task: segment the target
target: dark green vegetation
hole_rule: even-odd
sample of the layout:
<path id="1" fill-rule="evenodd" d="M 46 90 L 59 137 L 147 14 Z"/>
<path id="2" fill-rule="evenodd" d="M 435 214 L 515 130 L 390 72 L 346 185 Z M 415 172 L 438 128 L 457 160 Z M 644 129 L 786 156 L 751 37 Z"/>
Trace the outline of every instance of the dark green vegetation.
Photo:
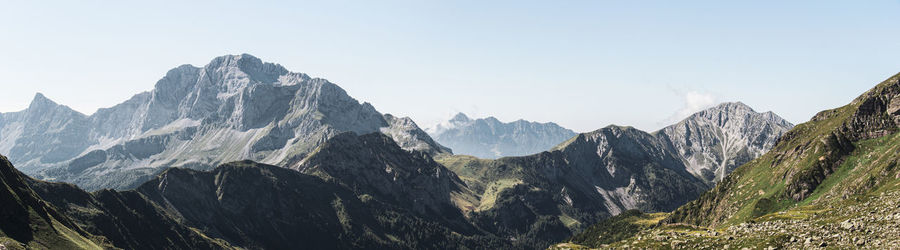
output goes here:
<path id="1" fill-rule="evenodd" d="M 303 160 L 295 164 L 291 168 L 307 174 L 319 177 L 324 180 L 331 181 L 360 194 L 368 194 L 376 199 L 401 205 L 424 217 L 436 218 L 462 226 L 465 222 L 463 215 L 454 203 L 454 198 L 465 198 L 472 195 L 465 184 L 453 173 L 424 153 L 403 150 L 389 137 L 379 133 L 375 133 L 358 136 L 352 133 L 345 133 L 336 136 L 329 140 Z"/>
<path id="2" fill-rule="evenodd" d="M 463 235 L 447 228 L 436 222 L 417 216 L 405 208 L 381 201 L 367 194 L 353 192 L 336 183 L 285 168 L 242 161 L 223 165 L 210 172 L 174 168 L 166 171 L 157 178 L 141 186 L 136 190 L 157 204 L 165 204 L 164 209 L 189 225 L 194 226 L 212 237 L 225 239 L 233 245 L 248 248 L 273 249 L 294 249 L 299 247 L 312 249 L 383 248 L 463 248 L 467 246 L 486 246 L 503 247 L 502 242 L 477 235 Z"/>
<path id="3" fill-rule="evenodd" d="M 162 209 L 159 205 L 147 199 L 143 194 L 133 191 L 120 192 L 109 190 L 103 190 L 91 193 L 86 192 L 71 184 L 46 182 L 37 180 L 29 179 L 29 184 L 45 201 L 54 206 L 81 228 L 93 235 L 103 236 L 116 247 L 127 249 L 218 249 L 229 247 L 226 242 L 208 237 L 203 233 L 194 228 L 185 225 Z"/>
<path id="4" fill-rule="evenodd" d="M 73 249 L 77 248 L 92 249 L 100 249 L 102 240 L 98 239 L 80 228 L 50 205 L 43 201 L 27 184 L 28 177 L 14 169 L 6 157 L 0 155 L 0 244 L 6 247 L 16 249 L 32 248 L 55 249 Z"/>
<path id="5" fill-rule="evenodd" d="M 99 249 L 103 248 L 144 249 L 221 249 L 230 247 L 223 241 L 209 238 L 194 228 L 183 225 L 138 192 L 131 191 L 121 192 L 106 190 L 90 193 L 85 192 L 71 184 L 45 182 L 32 179 L 17 171 L 4 157 L 0 156 L 0 173 L 2 173 L 2 183 L 10 193 L 0 196 L 0 204 L 3 214 L 0 225 L 0 244 L 13 248 L 60 249 Z"/>
<path id="6" fill-rule="evenodd" d="M 348 132 L 329 141 L 297 165 L 299 171 L 247 161 L 224 164 L 210 171 L 170 168 L 132 191 L 103 190 L 91 193 L 85 192 L 70 184 L 43 182 L 26 177 L 17 171 L 3 157 L 3 184 L 15 191 L 0 197 L 3 207 L 0 228 L 0 244 L 15 247 L 26 245 L 36 248 L 212 249 L 235 248 L 264 249 L 346 249 L 527 248 L 531 246 L 502 239 L 469 223 L 455 206 L 454 199 L 471 194 L 454 174 L 436 163 L 426 154 L 404 151 L 388 137 L 378 133 L 359 136 Z"/>
<path id="7" fill-rule="evenodd" d="M 646 214 L 636 210 L 629 210 L 620 214 L 602 221 L 589 227 L 589 228 L 566 241 L 590 247 L 600 247 L 605 244 L 609 244 L 629 238 L 641 231 L 654 226 L 667 215 L 664 213 Z"/>
<path id="8" fill-rule="evenodd" d="M 653 228 L 640 231 L 634 236 L 611 244 L 605 247 L 674 248 L 799 248 L 822 247 L 849 248 L 890 248 L 900 243 L 900 171 L 897 165 L 900 156 L 900 78 L 900 73 L 886 80 L 845 106 L 820 112 L 808 122 L 797 126 L 782 137 L 772 151 L 738 168 L 715 187 L 697 199 L 677 209 Z M 601 236 L 595 232 L 588 232 L 573 239 L 594 239 Z M 569 245 L 556 245 L 561 248 L 573 247 Z"/>

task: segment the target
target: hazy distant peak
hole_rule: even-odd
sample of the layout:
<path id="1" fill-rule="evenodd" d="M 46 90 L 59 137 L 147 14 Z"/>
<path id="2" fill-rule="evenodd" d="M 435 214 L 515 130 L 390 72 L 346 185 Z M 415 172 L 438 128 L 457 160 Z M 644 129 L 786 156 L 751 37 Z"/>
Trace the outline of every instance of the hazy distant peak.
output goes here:
<path id="1" fill-rule="evenodd" d="M 491 123 L 503 123 L 496 118 L 492 116 L 487 117 L 482 119 L 484 120 Z"/>
<path id="2" fill-rule="evenodd" d="M 532 154 L 547 150 L 571 137 L 577 133 L 559 126 L 554 123 L 539 123 L 520 119 L 513 122 L 505 123 L 492 116 L 472 120 L 462 113 L 458 113 L 452 119 L 442 122 L 431 129 L 427 130 L 438 143 L 448 146 L 457 154 L 471 155 L 482 158 L 495 158 L 507 156 L 519 156 Z"/>
<path id="3" fill-rule="evenodd" d="M 43 94 L 39 92 L 37 92 L 33 98 L 32 103 L 32 104 L 42 102 L 48 102 L 56 104 L 54 102 L 48 98 Z"/>
<path id="4" fill-rule="evenodd" d="M 451 119 L 449 120 L 452 122 L 467 122 L 472 120 L 468 117 L 468 116 L 461 112 L 457 114 Z"/>

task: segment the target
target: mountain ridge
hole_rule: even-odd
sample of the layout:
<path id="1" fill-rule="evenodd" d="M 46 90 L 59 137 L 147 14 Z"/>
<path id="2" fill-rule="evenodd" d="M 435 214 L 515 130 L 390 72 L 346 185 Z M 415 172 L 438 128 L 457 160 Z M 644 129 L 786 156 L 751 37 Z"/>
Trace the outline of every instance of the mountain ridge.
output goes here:
<path id="1" fill-rule="evenodd" d="M 634 209 L 652 212 L 666 212 L 671 211 L 693 200 L 711 187 L 716 181 L 691 170 L 690 162 L 676 145 L 688 145 L 692 143 L 708 146 L 720 145 L 720 136 L 689 136 L 675 137 L 677 130 L 662 130 L 650 133 L 628 126 L 610 125 L 594 131 L 578 134 L 547 151 L 527 156 L 505 157 L 493 160 L 461 155 L 441 156 L 436 159 L 455 172 L 480 198 L 470 211 L 475 212 L 473 219 L 477 225 L 499 232 L 503 237 L 530 238 L 542 245 L 558 242 L 600 220 Z M 767 119 L 766 113 L 758 113 L 749 108 L 733 109 L 743 104 L 727 103 L 699 112 L 725 114 L 741 125 L 731 129 L 729 122 L 713 123 L 687 131 L 701 131 L 698 135 L 737 134 L 752 138 L 762 138 L 757 145 L 766 150 L 781 135 L 780 131 L 793 126 L 782 119 Z M 720 159 L 736 159 L 731 164 L 738 165 L 750 159 L 729 156 L 730 151 L 701 151 L 713 154 Z M 696 123 L 709 120 L 702 115 L 687 117 L 682 123 Z M 698 163 L 701 167 L 713 169 L 720 164 L 710 161 Z M 735 143 L 749 148 L 754 145 L 750 140 L 739 140 Z"/>

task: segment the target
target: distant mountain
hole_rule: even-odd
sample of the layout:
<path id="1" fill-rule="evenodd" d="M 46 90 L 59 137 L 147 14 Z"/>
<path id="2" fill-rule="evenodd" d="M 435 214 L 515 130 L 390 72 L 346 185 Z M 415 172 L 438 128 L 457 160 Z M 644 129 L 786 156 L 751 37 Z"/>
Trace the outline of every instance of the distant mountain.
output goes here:
<path id="1" fill-rule="evenodd" d="M 508 156 L 522 156 L 542 152 L 576 135 L 573 131 L 561 127 L 554 123 L 541 123 L 519 120 L 508 123 L 503 123 L 493 117 L 472 120 L 460 112 L 448 121 L 427 130 L 438 142 L 451 148 L 455 153 L 491 159 Z"/>
<path id="2" fill-rule="evenodd" d="M 759 157 L 737 168 L 706 193 L 666 215 L 658 218 L 658 222 L 620 237 L 614 242 L 596 242 L 596 237 L 621 226 L 609 227 L 617 223 L 603 223 L 587 234 L 572 238 L 575 242 L 603 248 L 619 248 L 625 246 L 637 248 L 748 248 L 793 249 L 827 248 L 842 249 L 883 249 L 896 248 L 900 242 L 900 177 L 900 105 L 900 73 L 882 82 L 844 106 L 819 112 L 810 121 L 798 125 L 783 135 L 771 150 Z M 633 214 L 631 219 L 619 217 L 617 221 L 636 221 L 647 215 Z"/>
<path id="3" fill-rule="evenodd" d="M 116 106 L 99 110 L 91 116 L 86 116 L 51 101 L 39 93 L 27 110 L 0 115 L 0 154 L 9 154 L 24 171 L 42 179 L 71 182 L 90 190 L 105 188 L 127 188 L 136 186 L 168 167 L 183 167 L 197 169 L 210 169 L 221 163 L 246 159 L 272 164 L 287 165 L 302 159 L 313 149 L 329 138 L 344 132 L 363 134 L 382 131 L 398 141 L 405 149 L 421 151 L 436 155 L 450 153 L 448 149 L 437 144 L 411 120 L 381 114 L 368 103 L 359 103 L 338 86 L 325 80 L 291 72 L 277 64 L 267 63 L 247 54 L 217 57 L 201 69 L 187 64 L 171 70 L 158 82 L 152 91 L 141 93 Z"/>
<path id="4" fill-rule="evenodd" d="M 653 133 L 648 133 L 629 127 L 611 126 L 587 133 L 580 134 L 549 151 L 522 157 L 510 157 L 488 160 L 462 155 L 438 157 L 439 161 L 458 174 L 481 199 L 472 210 L 474 223 L 504 237 L 528 238 L 543 246 L 560 241 L 602 219 L 633 209 L 651 212 L 671 211 L 699 196 L 715 182 L 714 171 L 725 171 L 751 160 L 757 149 L 765 152 L 783 132 L 793 126 L 770 113 L 757 113 L 742 103 L 725 103 L 696 114 L 675 125 Z"/>

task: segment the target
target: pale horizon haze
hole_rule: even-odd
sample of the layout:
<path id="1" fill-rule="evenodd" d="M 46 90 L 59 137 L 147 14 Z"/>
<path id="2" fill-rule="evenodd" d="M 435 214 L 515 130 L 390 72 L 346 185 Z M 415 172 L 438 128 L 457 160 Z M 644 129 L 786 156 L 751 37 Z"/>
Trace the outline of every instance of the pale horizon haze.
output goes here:
<path id="1" fill-rule="evenodd" d="M 114 1 L 5 1 L 0 9 L 0 77 L 0 113 L 24 110 L 37 92 L 88 115 L 103 107 L 110 107 L 149 89 L 170 69 L 186 63 L 201 67 L 217 56 L 247 53 L 292 70 L 333 81 L 359 101 L 372 103 L 379 112 L 411 117 L 424 129 L 462 112 L 473 118 L 492 116 L 506 122 L 519 119 L 556 123 L 581 133 L 613 124 L 633 126 L 651 132 L 719 102 L 742 101 L 759 112 L 772 111 L 795 124 L 805 122 L 818 111 L 839 107 L 900 70 L 900 0 L 882 1 L 677 1 L 577 1 L 555 2 L 525 1 L 337 1 L 296 3 L 216 1 L 129 3 Z"/>

